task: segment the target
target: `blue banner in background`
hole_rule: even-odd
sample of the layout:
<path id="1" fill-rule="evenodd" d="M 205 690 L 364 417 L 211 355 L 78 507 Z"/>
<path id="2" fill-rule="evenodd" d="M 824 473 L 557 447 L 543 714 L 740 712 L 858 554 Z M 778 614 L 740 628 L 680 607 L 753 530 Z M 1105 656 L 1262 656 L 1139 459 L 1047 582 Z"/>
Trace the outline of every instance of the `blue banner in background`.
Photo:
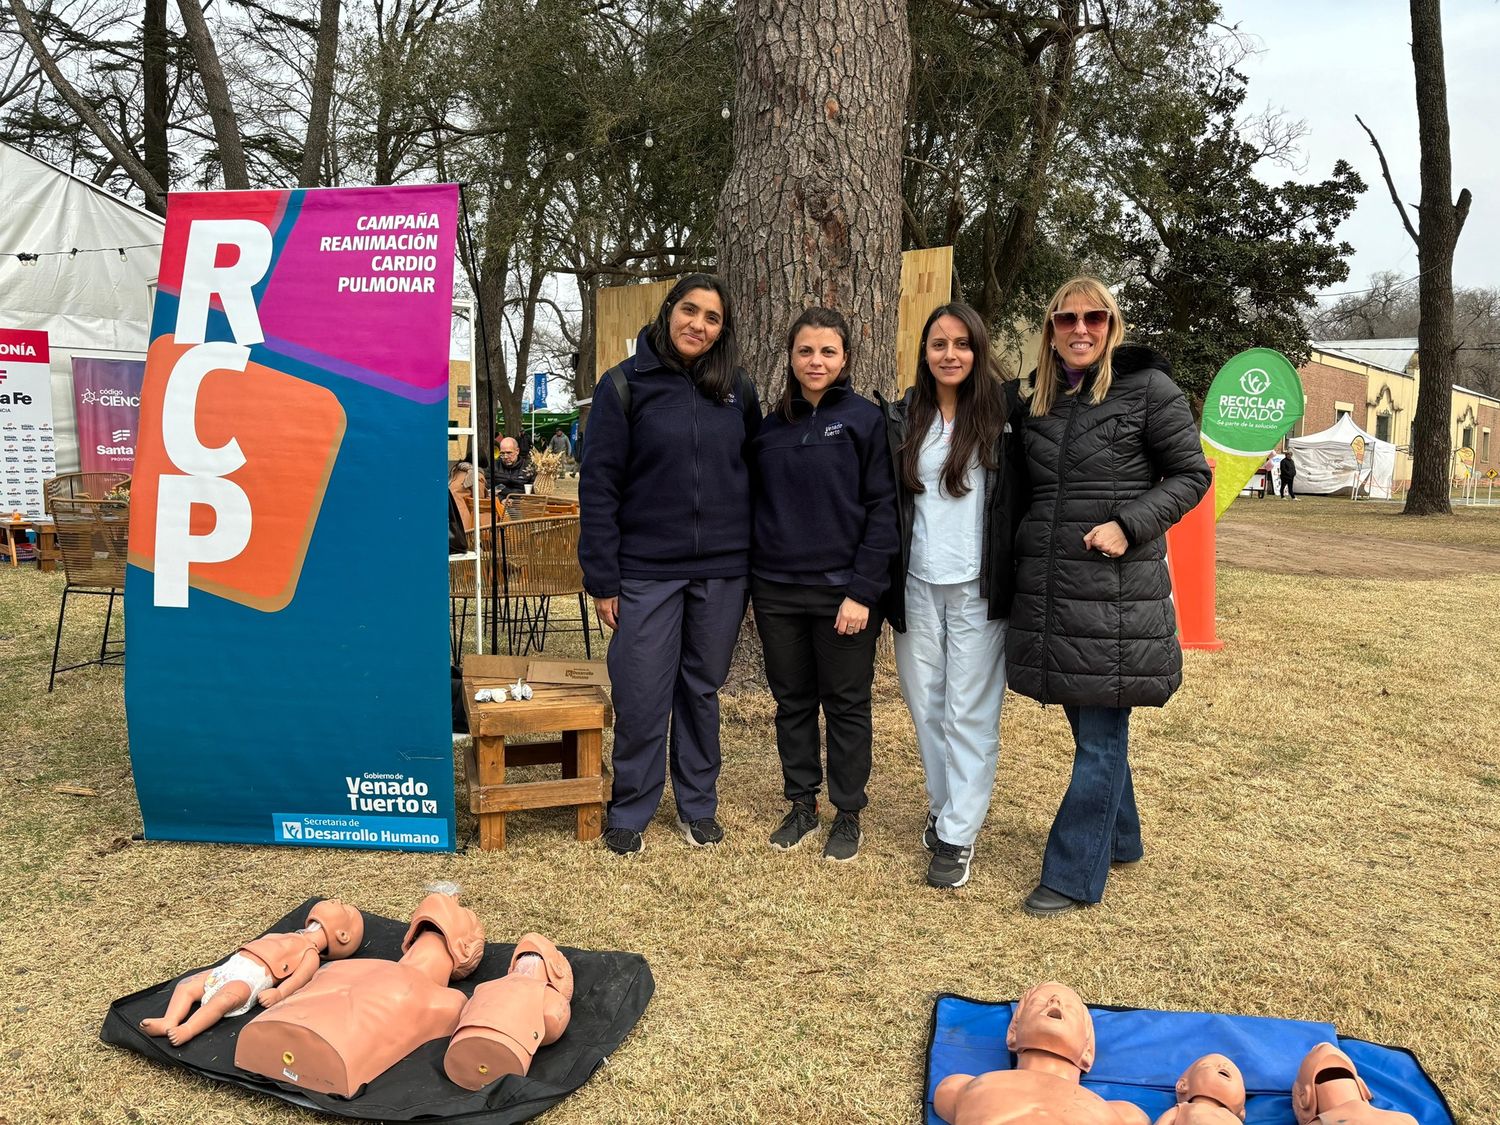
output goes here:
<path id="1" fill-rule="evenodd" d="M 126 706 L 135 783 L 148 839 L 450 851 L 454 845 L 454 796 L 447 624 L 446 425 L 457 188 L 431 187 L 173 194 L 169 203 L 136 450 L 127 588 Z"/>
<path id="2" fill-rule="evenodd" d="M 533 389 L 531 407 L 532 411 L 540 411 L 546 409 L 547 399 L 547 392 L 549 375 L 545 372 L 535 372 L 533 376 Z"/>

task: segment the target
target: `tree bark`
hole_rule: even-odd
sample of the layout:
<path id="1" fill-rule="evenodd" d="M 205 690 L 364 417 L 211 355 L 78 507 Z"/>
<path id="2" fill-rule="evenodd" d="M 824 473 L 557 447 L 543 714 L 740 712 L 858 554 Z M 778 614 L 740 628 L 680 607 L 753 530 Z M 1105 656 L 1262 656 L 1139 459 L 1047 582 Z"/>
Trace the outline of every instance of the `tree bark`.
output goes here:
<path id="1" fill-rule="evenodd" d="M 108 126 L 99 115 L 79 94 L 60 69 L 37 30 L 27 7 L 21 0 L 9 0 L 9 5 L 20 33 L 30 48 L 38 63 L 58 93 L 102 143 L 111 156 L 142 191 L 149 209 L 158 214 L 165 213 L 165 185 L 156 179 L 131 150 L 125 140 Z"/>
<path id="2" fill-rule="evenodd" d="M 339 33 L 340 0 L 321 0 L 314 70 L 311 89 L 308 126 L 298 181 L 300 187 L 315 187 L 322 183 L 322 167 L 329 130 L 329 116 Z"/>
<path id="3" fill-rule="evenodd" d="M 893 393 L 896 387 L 895 345 L 900 282 L 902 205 L 900 163 L 910 53 L 905 0 L 740 0 L 736 7 L 736 110 L 733 164 L 720 199 L 718 222 L 721 263 L 732 299 L 743 366 L 765 394 L 779 384 L 785 365 L 783 342 L 788 325 L 804 308 L 817 304 L 839 309 L 850 320 L 855 378 L 859 388 Z"/>
<path id="4" fill-rule="evenodd" d="M 233 191 L 251 188 L 240 131 L 217 51 L 198 0 L 178 0 L 178 7 L 183 20 L 187 39 L 197 65 L 214 131 L 225 188 Z"/>
<path id="5" fill-rule="evenodd" d="M 145 0 L 143 19 L 143 131 L 144 164 L 154 180 L 165 188 L 170 185 L 170 158 L 167 135 L 169 106 L 168 59 L 168 40 L 166 20 L 166 0 Z M 160 210 L 150 208 L 158 214 L 165 214 L 163 205 Z"/>
<path id="6" fill-rule="evenodd" d="M 1419 127 L 1421 196 L 1418 241 L 1420 271 L 1418 345 L 1420 359 L 1419 396 L 1413 419 L 1413 477 L 1404 512 L 1415 515 L 1450 514 L 1451 403 L 1455 369 L 1452 264 L 1455 247 L 1470 204 L 1470 193 L 1465 189 L 1454 204 L 1440 0 L 1410 0 L 1413 54 Z"/>

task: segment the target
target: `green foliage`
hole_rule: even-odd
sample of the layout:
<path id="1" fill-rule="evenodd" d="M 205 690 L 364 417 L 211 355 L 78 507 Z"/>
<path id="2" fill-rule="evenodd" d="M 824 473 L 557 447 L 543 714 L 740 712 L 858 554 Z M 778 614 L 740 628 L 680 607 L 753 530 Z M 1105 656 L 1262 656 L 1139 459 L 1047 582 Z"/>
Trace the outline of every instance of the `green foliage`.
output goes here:
<path id="1" fill-rule="evenodd" d="M 1125 200 L 1116 224 L 1096 245 L 1125 281 L 1120 299 L 1134 338 L 1157 347 L 1172 359 L 1179 383 L 1200 397 L 1223 362 L 1246 347 L 1273 347 L 1300 363 L 1308 353 L 1304 311 L 1315 307 L 1314 291 L 1347 279 L 1350 244 L 1336 240 L 1337 227 L 1352 211 L 1365 185 L 1347 161 L 1337 161 L 1327 179 L 1269 184 L 1255 173 L 1262 161 L 1287 157 L 1298 131 L 1274 115 L 1242 122 L 1239 115 L 1245 96 L 1244 77 L 1228 67 L 1161 103 L 1120 140 L 1102 176 Z"/>

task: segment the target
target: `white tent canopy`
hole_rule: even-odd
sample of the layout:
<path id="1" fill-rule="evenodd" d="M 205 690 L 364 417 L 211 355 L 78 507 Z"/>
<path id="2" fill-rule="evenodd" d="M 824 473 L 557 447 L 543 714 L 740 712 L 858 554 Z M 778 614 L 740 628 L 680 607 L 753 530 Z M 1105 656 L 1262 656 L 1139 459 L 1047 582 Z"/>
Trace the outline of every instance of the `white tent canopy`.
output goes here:
<path id="1" fill-rule="evenodd" d="M 1325 431 L 1290 439 L 1289 443 L 1297 469 L 1294 488 L 1298 494 L 1325 495 L 1349 491 L 1357 486 L 1359 492 L 1372 498 L 1387 499 L 1392 495 L 1396 448 L 1394 444 L 1379 440 L 1357 425 L 1348 414 L 1341 414 L 1337 422 Z M 1364 461 L 1357 460 L 1353 444 L 1357 436 L 1365 441 Z"/>
<path id="2" fill-rule="evenodd" d="M 60 473 L 79 469 L 71 368 L 73 355 L 144 359 L 149 329 L 148 285 L 157 276 L 164 221 L 91 183 L 0 142 L 0 327 L 49 332 L 57 466 Z M 21 255 L 41 255 L 34 261 L 22 262 Z"/>

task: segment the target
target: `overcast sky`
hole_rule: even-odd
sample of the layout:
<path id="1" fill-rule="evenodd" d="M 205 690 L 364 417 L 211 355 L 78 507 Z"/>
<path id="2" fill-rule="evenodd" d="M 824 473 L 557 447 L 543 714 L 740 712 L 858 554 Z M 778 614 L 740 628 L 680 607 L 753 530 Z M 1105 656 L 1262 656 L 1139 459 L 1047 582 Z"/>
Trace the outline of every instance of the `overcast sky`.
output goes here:
<path id="1" fill-rule="evenodd" d="M 1340 235 L 1354 246 L 1350 279 L 1333 291 L 1363 288 L 1372 273 L 1390 268 L 1409 278 L 1418 272 L 1416 251 L 1391 202 L 1374 149 L 1354 118 L 1357 112 L 1380 139 L 1401 197 L 1414 205 L 1420 198 L 1417 128 L 1408 3 L 1403 0 L 1222 0 L 1226 22 L 1254 35 L 1263 49 L 1242 66 L 1249 80 L 1248 111 L 1277 105 L 1308 125 L 1302 144 L 1308 165 L 1302 174 L 1275 168 L 1265 169 L 1266 179 L 1323 179 L 1339 157 L 1350 160 L 1368 185 L 1353 216 L 1340 228 Z M 1467 186 L 1475 197 L 1455 255 L 1454 284 L 1467 287 L 1500 287 L 1500 142 L 1495 125 L 1500 112 L 1500 5 L 1496 0 L 1446 0 L 1443 12 L 1454 193 Z"/>

